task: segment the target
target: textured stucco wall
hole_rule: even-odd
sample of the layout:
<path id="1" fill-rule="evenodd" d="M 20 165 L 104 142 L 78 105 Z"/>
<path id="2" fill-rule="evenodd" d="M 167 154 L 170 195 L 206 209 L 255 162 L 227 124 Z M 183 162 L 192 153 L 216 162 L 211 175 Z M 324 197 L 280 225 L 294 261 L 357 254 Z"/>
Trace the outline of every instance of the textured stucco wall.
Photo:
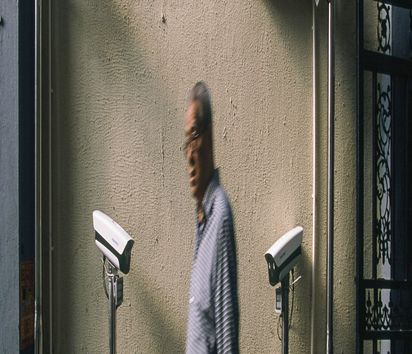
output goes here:
<path id="1" fill-rule="evenodd" d="M 304 226 L 303 256 L 296 273 L 303 276 L 296 288 L 292 326 L 290 332 L 290 353 L 310 352 L 310 296 L 312 240 L 312 66 L 311 1 L 239 1 L 201 3 L 193 1 L 87 1 L 73 0 L 56 3 L 53 12 L 53 212 L 53 263 L 54 267 L 53 338 L 55 352 L 103 352 L 108 350 L 108 314 L 102 286 L 100 256 L 94 244 L 91 215 L 93 209 L 99 209 L 114 217 L 135 239 L 131 271 L 125 278 L 125 299 L 118 311 L 118 351 L 124 353 L 174 353 L 184 351 L 189 280 L 194 236 L 194 203 L 190 196 L 181 145 L 183 141 L 183 120 L 188 89 L 200 78 L 211 86 L 215 116 L 214 129 L 217 164 L 234 209 L 237 238 L 241 321 L 240 344 L 243 353 L 280 352 L 281 345 L 276 333 L 278 317 L 273 313 L 274 289 L 269 286 L 263 253 L 283 233 L 298 224 Z M 355 76 L 354 1 L 340 5 L 338 12 L 336 154 L 336 307 L 335 322 L 337 347 L 350 354 L 354 347 L 354 229 L 354 94 Z M 317 183 L 318 199 L 319 272 L 316 326 L 316 353 L 325 349 L 326 151 L 326 3 L 319 8 L 320 81 Z"/>
<path id="2" fill-rule="evenodd" d="M 5 1 L 0 3 L 0 14 L 4 20 L 0 27 L 0 265 L 2 272 L 2 285 L 0 289 L 0 316 L 1 320 L 0 329 L 0 352 L 17 352 L 19 347 L 19 232 L 18 176 L 18 161 L 19 157 L 18 140 L 19 135 L 18 114 L 18 86 L 17 82 L 18 74 L 18 7 L 16 2 Z"/>
<path id="3" fill-rule="evenodd" d="M 356 286 L 355 282 L 356 258 L 356 240 L 355 236 L 356 226 L 355 192 L 356 168 L 356 48 L 356 1 L 342 2 L 338 1 L 336 5 L 336 83 L 335 152 L 335 204 L 334 287 L 334 345 L 335 353 L 355 353 L 356 335 Z"/>

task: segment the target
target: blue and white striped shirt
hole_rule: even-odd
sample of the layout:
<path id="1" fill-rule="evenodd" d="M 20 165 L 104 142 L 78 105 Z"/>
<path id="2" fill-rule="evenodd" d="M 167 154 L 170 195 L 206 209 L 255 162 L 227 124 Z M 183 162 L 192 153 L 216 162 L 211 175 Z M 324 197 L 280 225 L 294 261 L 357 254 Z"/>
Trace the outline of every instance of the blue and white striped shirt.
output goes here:
<path id="1" fill-rule="evenodd" d="M 218 171 L 215 170 L 213 177 L 206 191 L 202 204 L 205 216 L 203 222 L 197 224 L 196 240 L 190 286 L 190 293 L 188 323 L 186 346 L 186 353 L 191 354 L 214 353 L 238 353 L 238 321 L 239 317 L 237 291 L 237 264 L 232 213 L 228 199 L 223 189 L 220 185 Z"/>

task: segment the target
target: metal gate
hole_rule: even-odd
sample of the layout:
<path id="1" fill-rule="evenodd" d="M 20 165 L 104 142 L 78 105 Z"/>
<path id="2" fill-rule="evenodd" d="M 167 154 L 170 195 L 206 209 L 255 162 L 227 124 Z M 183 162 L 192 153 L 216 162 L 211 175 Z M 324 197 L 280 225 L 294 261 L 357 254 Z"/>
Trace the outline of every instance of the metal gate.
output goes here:
<path id="1" fill-rule="evenodd" d="M 356 279 L 357 303 L 356 327 L 357 339 L 357 353 L 412 353 L 412 207 L 412 59 L 412 0 L 388 0 L 381 2 L 370 0 L 357 0 L 357 160 L 356 164 L 357 176 L 356 184 L 357 202 L 357 252 L 356 259 L 357 275 Z"/>

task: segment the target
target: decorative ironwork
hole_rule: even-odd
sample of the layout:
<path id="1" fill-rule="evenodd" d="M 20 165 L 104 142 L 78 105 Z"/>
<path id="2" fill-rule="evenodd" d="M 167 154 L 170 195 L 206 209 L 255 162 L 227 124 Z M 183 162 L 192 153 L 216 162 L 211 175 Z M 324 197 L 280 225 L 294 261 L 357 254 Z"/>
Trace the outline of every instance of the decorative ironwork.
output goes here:
<path id="1" fill-rule="evenodd" d="M 410 74 L 406 60 L 392 55 L 393 45 L 409 40 L 410 46 L 409 56 L 412 60 L 412 1 L 393 1 L 377 2 L 377 13 L 374 21 L 370 21 L 369 12 L 366 17 L 364 2 L 369 10 L 372 1 L 356 0 L 357 12 L 358 66 L 357 85 L 358 93 L 357 116 L 357 231 L 357 265 L 356 329 L 357 333 L 356 344 L 357 353 L 364 354 L 364 341 L 371 341 L 371 346 L 366 347 L 375 354 L 384 353 L 412 353 L 412 284 L 410 270 L 411 260 L 407 238 L 411 232 L 395 232 L 401 229 L 396 222 L 405 211 L 400 207 L 395 210 L 393 205 L 403 205 L 407 200 L 398 184 L 395 184 L 394 173 L 403 173 L 402 160 L 397 154 L 407 145 L 394 134 L 404 126 L 402 114 L 395 117 L 392 112 L 410 112 L 411 103 L 407 102 L 408 96 L 398 98 L 393 95 L 400 89 L 400 80 L 409 80 Z M 410 32 L 393 31 L 393 23 L 406 14 L 402 11 L 393 11 L 392 6 L 409 9 Z M 375 27 L 377 35 L 374 45 L 378 53 L 373 53 L 366 49 L 364 40 L 365 28 L 368 34 L 370 26 Z M 371 217 L 373 226 L 371 259 L 366 256 L 371 254 L 364 251 L 370 244 L 369 221 Z M 369 133 L 365 129 L 372 125 L 373 135 L 372 139 L 373 153 L 369 154 Z M 365 88 L 369 86 L 368 77 L 372 82 L 372 103 L 370 99 L 370 92 L 365 93 Z M 372 187 L 372 203 L 370 203 L 370 187 Z M 371 76 L 363 75 L 367 72 L 372 72 Z M 370 103 L 373 107 L 364 107 Z M 398 66 L 402 66 L 402 70 L 398 70 Z M 373 111 L 371 115 L 364 114 Z"/>
<path id="2" fill-rule="evenodd" d="M 387 5 L 384 3 L 377 2 L 378 16 L 377 34 L 378 40 L 378 51 L 387 54 L 389 54 L 391 50 L 391 29 L 390 12 L 391 8 L 390 5 Z"/>
<path id="3" fill-rule="evenodd" d="M 389 329 L 391 325 L 391 321 L 389 315 L 389 310 L 387 306 L 382 304 L 381 295 L 381 291 L 378 292 L 378 298 L 376 303 L 371 301 L 370 290 L 368 290 L 367 295 L 365 314 L 365 324 L 367 330 L 385 330 Z"/>
<path id="4" fill-rule="evenodd" d="M 392 137 L 391 126 L 391 87 L 388 83 L 385 90 L 381 90 L 381 83 L 377 82 L 377 115 L 376 119 L 377 127 L 376 172 L 376 179 L 377 217 L 376 223 L 377 251 L 377 260 L 385 264 L 385 260 L 391 265 L 391 244 L 392 238 L 391 215 L 391 170 L 390 166 L 391 156 L 391 141 Z"/>
<path id="5" fill-rule="evenodd" d="M 366 293 L 365 310 L 365 329 L 368 331 L 383 331 L 406 330 L 412 330 L 412 309 L 409 307 L 402 307 L 394 304 L 392 300 L 392 290 L 390 293 L 390 298 L 388 303 L 382 302 L 382 290 L 377 288 L 377 296 L 374 302 L 373 298 L 375 294 L 373 289 L 368 289 Z"/>

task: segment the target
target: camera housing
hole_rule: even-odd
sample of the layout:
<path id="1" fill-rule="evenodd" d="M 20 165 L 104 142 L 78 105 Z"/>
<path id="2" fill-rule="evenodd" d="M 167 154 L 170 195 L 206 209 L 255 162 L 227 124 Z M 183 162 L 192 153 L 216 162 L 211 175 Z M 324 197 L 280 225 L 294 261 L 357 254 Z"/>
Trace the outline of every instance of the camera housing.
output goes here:
<path id="1" fill-rule="evenodd" d="M 134 244 L 134 240 L 130 236 L 123 228 L 107 215 L 96 209 L 93 213 L 93 224 L 95 231 L 95 243 L 102 253 L 109 261 L 111 264 L 125 274 L 129 273 L 130 267 L 131 251 Z"/>
<path id="2" fill-rule="evenodd" d="M 301 244 L 303 236 L 303 229 L 300 225 L 285 234 L 272 245 L 265 254 L 265 258 L 267 262 L 268 266 L 269 281 L 272 286 L 274 286 L 282 280 L 293 268 L 297 263 L 301 254 Z"/>

